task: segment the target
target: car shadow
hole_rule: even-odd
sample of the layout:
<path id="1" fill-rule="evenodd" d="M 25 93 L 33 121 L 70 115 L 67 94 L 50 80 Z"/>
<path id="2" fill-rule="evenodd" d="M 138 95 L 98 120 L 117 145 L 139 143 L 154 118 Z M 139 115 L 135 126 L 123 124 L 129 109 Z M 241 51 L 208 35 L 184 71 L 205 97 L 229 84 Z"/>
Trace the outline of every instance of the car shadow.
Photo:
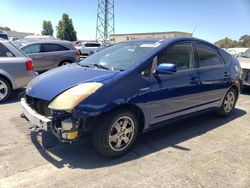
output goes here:
<path id="1" fill-rule="evenodd" d="M 0 103 L 0 106 L 6 104 L 16 103 L 16 102 L 20 101 L 21 97 L 25 90 L 24 88 L 20 88 L 22 89 L 18 89 L 14 91 L 13 92 L 10 96 L 11 97 L 4 102 Z"/>
<path id="2" fill-rule="evenodd" d="M 206 133 L 221 126 L 223 126 L 227 123 L 243 116 L 247 113 L 240 109 L 236 109 L 230 117 L 222 118 L 219 117 L 213 113 L 208 113 L 195 117 L 189 118 L 184 121 L 183 120 L 155 130 L 141 135 L 137 139 L 137 141 L 131 151 L 119 158 L 113 159 L 107 159 L 99 155 L 94 149 L 90 135 L 86 135 L 81 141 L 72 144 L 60 143 L 51 133 L 45 132 L 31 132 L 31 139 L 33 143 L 42 156 L 49 162 L 58 168 L 62 168 L 65 166 L 72 168 L 77 168 L 90 169 L 106 167 L 128 162 L 148 155 L 166 148 L 170 147 L 187 152 L 193 149 L 191 148 L 187 148 L 177 145 L 180 143 Z"/>

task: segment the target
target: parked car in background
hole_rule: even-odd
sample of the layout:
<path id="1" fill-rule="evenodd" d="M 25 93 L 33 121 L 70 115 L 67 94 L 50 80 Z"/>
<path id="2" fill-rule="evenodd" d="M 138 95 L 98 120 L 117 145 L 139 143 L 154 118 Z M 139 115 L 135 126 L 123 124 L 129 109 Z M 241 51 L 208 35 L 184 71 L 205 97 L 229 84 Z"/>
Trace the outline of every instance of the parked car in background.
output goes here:
<path id="1" fill-rule="evenodd" d="M 33 69 L 33 65 L 32 60 L 6 40 L 4 40 L 0 39 L 0 102 L 2 102 L 8 99 L 8 98 L 11 94 L 13 90 L 24 87 L 25 86 L 36 76 L 36 74 Z"/>
<path id="2" fill-rule="evenodd" d="M 33 61 L 35 70 L 38 71 L 43 71 L 51 69 L 60 66 L 72 63 L 77 62 L 80 60 L 80 55 L 78 50 L 73 46 L 72 42 L 60 40 L 45 40 L 47 39 L 39 40 L 30 39 L 28 40 L 24 40 L 14 41 L 13 44 L 29 56 Z"/>
<path id="3" fill-rule="evenodd" d="M 243 53 L 241 55 L 238 59 L 242 68 L 243 74 L 243 85 L 246 86 L 250 86 L 250 48 Z"/>
<path id="4" fill-rule="evenodd" d="M 193 38 L 166 38 L 164 39 L 149 39 L 124 42 L 111 46 L 96 53 L 79 63 L 57 68 L 39 76 L 27 87 L 25 98 L 21 100 L 23 115 L 36 127 L 52 132 L 60 141 L 71 142 L 76 140 L 85 132 L 93 133 L 94 145 L 101 154 L 108 157 L 116 157 L 125 153 L 133 144 L 138 134 L 167 124 L 166 122 L 207 110 L 216 110 L 220 116 L 227 116 L 231 114 L 234 108 L 240 92 L 240 85 L 242 77 L 239 61 L 223 50 L 205 41 Z"/>
<path id="5" fill-rule="evenodd" d="M 5 39 L 8 40 L 8 34 L 6 32 L 2 31 L 0 31 L 0 37 L 1 39 Z"/>
<path id="6" fill-rule="evenodd" d="M 232 55 L 232 56 L 237 57 L 241 56 L 241 54 L 245 52 L 248 48 L 228 48 L 226 51 Z"/>
<path id="7" fill-rule="evenodd" d="M 80 54 L 84 56 L 88 56 L 96 52 L 101 46 L 101 44 L 97 42 L 81 42 L 77 44 L 76 45 L 75 47 L 78 51 L 79 49 Z"/>
<path id="8" fill-rule="evenodd" d="M 58 39 L 50 35 L 31 35 L 27 36 L 23 39 L 41 39 L 54 40 L 58 40 Z"/>

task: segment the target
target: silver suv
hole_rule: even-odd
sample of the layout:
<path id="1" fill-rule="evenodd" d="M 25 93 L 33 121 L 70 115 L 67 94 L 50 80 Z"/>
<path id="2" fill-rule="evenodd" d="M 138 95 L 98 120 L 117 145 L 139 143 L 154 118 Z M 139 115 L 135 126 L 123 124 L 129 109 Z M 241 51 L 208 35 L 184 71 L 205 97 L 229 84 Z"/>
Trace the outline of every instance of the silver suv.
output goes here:
<path id="1" fill-rule="evenodd" d="M 96 42 L 81 42 L 77 44 L 76 45 L 75 47 L 78 51 L 79 49 L 80 55 L 87 56 L 88 56 L 94 53 L 100 49 L 101 45 L 100 43 Z"/>
<path id="2" fill-rule="evenodd" d="M 30 39 L 32 40 L 22 39 L 24 40 L 14 41 L 13 44 L 29 56 L 33 61 L 35 70 L 38 71 L 43 71 L 67 64 L 73 63 L 74 62 L 78 62 L 80 59 L 80 54 L 78 50 L 73 46 L 72 42 L 60 40 L 38 40 Z"/>
<path id="3" fill-rule="evenodd" d="M 13 90 L 24 87 L 25 86 L 36 76 L 36 74 L 33 70 L 33 64 L 32 60 L 19 50 L 6 40 L 4 40 L 0 39 L 0 102 L 2 102 L 8 99 Z"/>

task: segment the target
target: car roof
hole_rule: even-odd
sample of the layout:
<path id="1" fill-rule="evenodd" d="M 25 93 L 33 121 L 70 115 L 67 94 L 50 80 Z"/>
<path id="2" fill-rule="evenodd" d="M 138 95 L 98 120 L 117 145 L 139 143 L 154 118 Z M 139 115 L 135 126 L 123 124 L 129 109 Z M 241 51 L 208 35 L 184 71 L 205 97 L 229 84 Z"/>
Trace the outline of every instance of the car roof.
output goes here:
<path id="1" fill-rule="evenodd" d="M 176 42 L 188 40 L 189 41 L 195 41 L 204 43 L 209 44 L 215 46 L 217 46 L 207 41 L 193 37 L 170 37 L 168 38 L 154 38 L 140 39 L 132 40 L 130 41 L 143 42 L 160 42 L 166 44 Z M 131 42 L 129 41 L 124 41 L 127 42 Z"/>
<path id="2" fill-rule="evenodd" d="M 53 40 L 49 39 L 49 40 L 44 39 L 40 39 L 36 40 L 32 39 L 34 40 L 23 40 L 19 41 L 27 45 L 29 44 L 44 43 L 60 44 L 72 44 L 72 42 L 64 40 Z"/>

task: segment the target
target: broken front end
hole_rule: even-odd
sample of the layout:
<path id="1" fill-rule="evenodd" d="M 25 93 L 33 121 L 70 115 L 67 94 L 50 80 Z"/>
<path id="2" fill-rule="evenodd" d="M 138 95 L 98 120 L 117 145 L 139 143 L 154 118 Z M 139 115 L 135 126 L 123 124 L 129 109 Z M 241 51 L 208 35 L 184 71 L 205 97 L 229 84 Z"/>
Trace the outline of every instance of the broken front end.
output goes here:
<path id="1" fill-rule="evenodd" d="M 87 115 L 82 113 L 82 112 L 77 110 L 67 111 L 52 110 L 48 107 L 50 102 L 39 99 L 27 96 L 21 99 L 21 104 L 22 112 L 21 116 L 30 122 L 31 128 L 38 130 L 51 131 L 60 141 L 65 142 L 70 142 L 75 141 L 85 132 L 91 131 L 91 121 L 92 123 L 91 117 L 88 117 L 88 124 L 87 121 Z"/>

